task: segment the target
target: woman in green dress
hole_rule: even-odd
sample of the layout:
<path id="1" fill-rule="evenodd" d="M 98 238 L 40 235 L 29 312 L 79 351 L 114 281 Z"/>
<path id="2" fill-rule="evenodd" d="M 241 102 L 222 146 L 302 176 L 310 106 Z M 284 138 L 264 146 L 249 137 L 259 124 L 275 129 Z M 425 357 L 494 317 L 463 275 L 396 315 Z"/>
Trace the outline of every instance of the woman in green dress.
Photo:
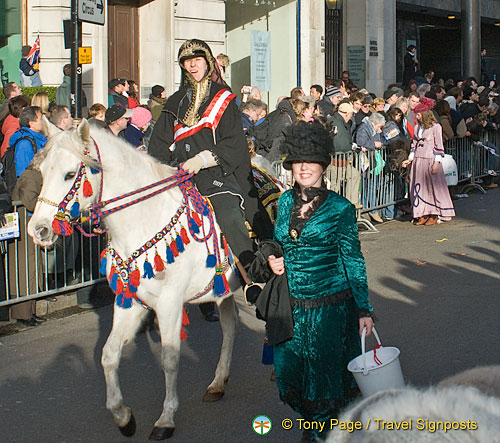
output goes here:
<path id="1" fill-rule="evenodd" d="M 360 247 L 354 206 L 345 198 L 325 188 L 324 173 L 331 160 L 333 144 L 328 132 L 321 124 L 300 122 L 289 130 L 282 145 L 283 152 L 287 154 L 283 167 L 292 171 L 295 182 L 293 189 L 286 191 L 279 199 L 274 238 L 283 246 L 284 257 L 270 256 L 268 262 L 273 272 L 278 275 L 287 274 L 294 322 L 294 333 L 291 339 L 274 347 L 274 362 L 280 398 L 309 421 L 325 422 L 325 431 L 329 429 L 329 419 L 337 417 L 340 409 L 358 393 L 353 376 L 347 369 L 347 363 L 361 353 L 359 333 L 366 327 L 368 336 L 373 326 L 372 308 L 369 302 L 365 263 Z M 314 441 L 318 436 L 318 432 L 304 432 L 303 441 Z"/>

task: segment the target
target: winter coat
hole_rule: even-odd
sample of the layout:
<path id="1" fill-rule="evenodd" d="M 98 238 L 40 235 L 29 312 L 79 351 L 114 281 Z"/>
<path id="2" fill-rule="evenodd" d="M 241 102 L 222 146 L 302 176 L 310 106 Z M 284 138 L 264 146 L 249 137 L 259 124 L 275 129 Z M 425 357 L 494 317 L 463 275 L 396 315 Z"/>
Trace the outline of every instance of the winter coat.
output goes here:
<path id="1" fill-rule="evenodd" d="M 375 142 L 380 141 L 380 137 L 369 120 L 365 118 L 356 133 L 356 142 L 359 147 L 364 147 L 372 151 L 376 150 Z"/>
<path id="2" fill-rule="evenodd" d="M 20 129 L 19 119 L 9 114 L 5 119 L 2 126 L 1 131 L 4 137 L 3 141 L 0 148 L 0 157 L 2 157 L 7 150 L 10 145 L 10 138 L 16 131 Z"/>
<path id="3" fill-rule="evenodd" d="M 454 132 L 452 128 L 451 120 L 447 115 L 444 115 L 440 116 L 440 123 L 442 127 L 443 133 L 443 137 L 444 141 L 452 139 L 454 136 Z"/>
<path id="4" fill-rule="evenodd" d="M 108 107 L 110 107 L 115 104 L 121 105 L 121 106 L 125 108 L 129 108 L 129 104 L 128 97 L 122 95 L 110 90 L 108 96 Z"/>
<path id="5" fill-rule="evenodd" d="M 19 179 L 20 176 L 31 162 L 34 156 L 33 146 L 30 140 L 21 140 L 16 146 L 15 154 L 16 174 Z M 43 149 L 47 141 L 46 137 L 42 134 L 25 127 L 23 127 L 13 134 L 10 139 L 10 146 L 14 145 L 16 141 L 23 137 L 29 137 L 35 141 L 36 147 L 36 151 Z"/>
<path id="6" fill-rule="evenodd" d="M 338 113 L 334 113 L 330 121 L 330 124 L 335 134 L 334 141 L 334 147 L 335 153 L 341 153 L 352 152 L 352 143 L 353 143 L 350 129 L 349 124 L 345 122 L 341 115 Z"/>
<path id="7" fill-rule="evenodd" d="M 148 107 L 152 114 L 152 120 L 157 121 L 164 106 L 167 100 L 163 98 L 150 95 L 150 99 L 148 102 Z"/>
<path id="8" fill-rule="evenodd" d="M 331 117 L 334 113 L 335 109 L 333 104 L 328 97 L 322 97 L 324 98 L 320 100 L 316 103 L 321 113 L 325 118 L 330 115 Z"/>

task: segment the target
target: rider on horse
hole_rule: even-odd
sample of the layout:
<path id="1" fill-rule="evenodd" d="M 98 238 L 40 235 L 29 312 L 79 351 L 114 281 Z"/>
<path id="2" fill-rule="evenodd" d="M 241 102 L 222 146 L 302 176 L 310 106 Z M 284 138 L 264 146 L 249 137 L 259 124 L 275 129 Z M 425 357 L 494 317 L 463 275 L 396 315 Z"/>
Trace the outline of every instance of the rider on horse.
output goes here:
<path id="1" fill-rule="evenodd" d="M 243 132 L 240 114 L 233 94 L 223 80 L 216 62 L 209 47 L 204 41 L 193 39 L 183 43 L 179 50 L 178 58 L 181 69 L 181 85 L 178 91 L 169 97 L 154 128 L 149 147 L 149 154 L 163 162 L 172 166 L 180 166 L 196 175 L 192 178 L 203 196 L 208 197 L 216 215 L 217 221 L 233 252 L 243 266 L 247 268 L 253 257 L 253 242 L 249 236 L 245 220 L 247 220 L 260 239 L 272 237 L 273 227 L 265 211 L 259 202 L 253 180 L 248 147 Z"/>

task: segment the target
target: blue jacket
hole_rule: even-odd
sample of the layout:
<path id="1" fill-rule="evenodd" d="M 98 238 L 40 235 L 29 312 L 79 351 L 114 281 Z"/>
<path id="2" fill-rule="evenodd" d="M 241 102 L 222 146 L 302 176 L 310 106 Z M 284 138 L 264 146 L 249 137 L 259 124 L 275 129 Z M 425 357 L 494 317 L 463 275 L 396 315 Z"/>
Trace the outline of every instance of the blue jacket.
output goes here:
<path id="1" fill-rule="evenodd" d="M 356 144 L 360 147 L 364 147 L 372 151 L 376 149 L 375 144 L 376 141 L 380 141 L 380 136 L 375 130 L 373 126 L 370 122 L 366 116 L 356 133 Z"/>
<path id="2" fill-rule="evenodd" d="M 21 140 L 16 146 L 15 154 L 16 174 L 18 178 L 31 162 L 34 156 L 32 143 L 28 140 Z M 31 137 L 35 142 L 37 151 L 43 148 L 47 141 L 46 137 L 42 134 L 34 131 L 26 127 L 23 127 L 11 136 L 9 145 L 13 146 L 16 141 L 23 137 Z"/>

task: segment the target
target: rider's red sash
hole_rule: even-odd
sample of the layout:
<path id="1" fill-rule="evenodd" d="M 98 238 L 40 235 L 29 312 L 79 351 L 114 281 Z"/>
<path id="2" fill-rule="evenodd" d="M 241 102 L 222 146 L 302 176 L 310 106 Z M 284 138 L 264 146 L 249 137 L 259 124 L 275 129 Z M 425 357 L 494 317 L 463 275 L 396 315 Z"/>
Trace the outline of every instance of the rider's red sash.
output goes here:
<path id="1" fill-rule="evenodd" d="M 199 122 L 195 125 L 190 127 L 185 126 L 182 124 L 178 124 L 174 126 L 174 142 L 176 142 L 192 135 L 204 128 L 210 128 L 214 134 L 222 116 L 230 101 L 237 97 L 227 89 L 223 89 L 218 92 L 211 101 Z"/>

